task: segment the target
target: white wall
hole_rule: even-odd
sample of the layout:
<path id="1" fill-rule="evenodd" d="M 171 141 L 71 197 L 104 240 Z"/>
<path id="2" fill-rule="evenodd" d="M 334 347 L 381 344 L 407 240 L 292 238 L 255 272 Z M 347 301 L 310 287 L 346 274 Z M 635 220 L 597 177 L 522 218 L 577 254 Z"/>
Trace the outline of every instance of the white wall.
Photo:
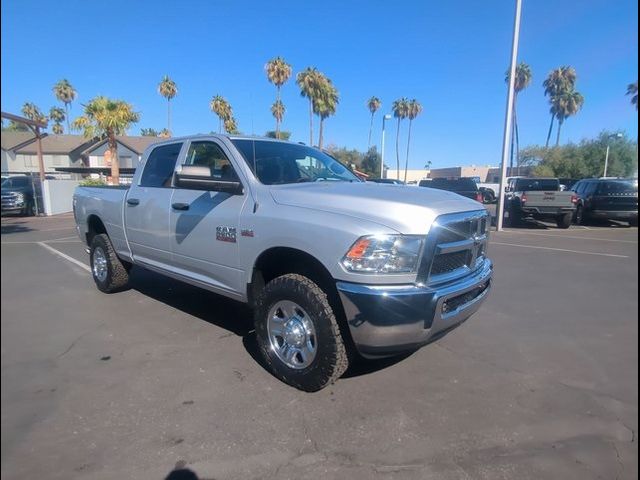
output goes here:
<path id="1" fill-rule="evenodd" d="M 73 208 L 72 200 L 74 191 L 80 182 L 75 180 L 44 180 L 44 211 L 47 216 L 70 212 L 74 209 Z"/>

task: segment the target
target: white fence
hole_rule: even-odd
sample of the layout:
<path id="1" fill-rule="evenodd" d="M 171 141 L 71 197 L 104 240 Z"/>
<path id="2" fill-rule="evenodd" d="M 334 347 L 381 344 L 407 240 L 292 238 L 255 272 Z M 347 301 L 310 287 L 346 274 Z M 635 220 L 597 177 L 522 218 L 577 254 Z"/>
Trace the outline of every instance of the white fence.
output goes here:
<path id="1" fill-rule="evenodd" d="M 76 187 L 80 182 L 76 180 L 67 180 L 57 179 L 55 180 L 44 180 L 43 185 L 43 194 L 44 212 L 47 216 L 70 212 L 73 210 L 73 194 Z"/>

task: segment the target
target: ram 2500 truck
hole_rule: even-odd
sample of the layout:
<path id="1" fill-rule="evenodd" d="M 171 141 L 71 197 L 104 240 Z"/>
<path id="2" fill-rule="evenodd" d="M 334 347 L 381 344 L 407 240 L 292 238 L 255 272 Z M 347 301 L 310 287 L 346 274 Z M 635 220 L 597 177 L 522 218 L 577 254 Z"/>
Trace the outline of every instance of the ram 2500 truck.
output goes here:
<path id="1" fill-rule="evenodd" d="M 148 147 L 129 187 L 77 187 L 73 202 L 78 234 L 87 247 L 93 278 L 99 290 L 109 293 L 125 288 L 133 264 L 252 305 L 254 310 L 256 335 L 262 357 L 273 373 L 288 384 L 307 391 L 317 391 L 342 376 L 356 352 L 367 358 L 388 356 L 414 350 L 439 338 L 470 317 L 487 297 L 492 281 L 492 264 L 486 253 L 489 216 L 477 202 L 449 192 L 363 182 L 339 162 L 320 150 L 299 144 L 248 137 L 214 135 L 172 139 Z"/>

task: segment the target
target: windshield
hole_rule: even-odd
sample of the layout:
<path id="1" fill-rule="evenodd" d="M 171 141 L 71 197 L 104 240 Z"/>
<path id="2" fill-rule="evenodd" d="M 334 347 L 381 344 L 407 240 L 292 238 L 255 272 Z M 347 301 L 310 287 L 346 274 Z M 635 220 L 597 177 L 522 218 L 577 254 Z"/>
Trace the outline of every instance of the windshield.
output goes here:
<path id="1" fill-rule="evenodd" d="M 598 187 L 598 194 L 604 195 L 617 194 L 631 194 L 636 193 L 637 195 L 638 188 L 637 184 L 632 181 L 606 181 L 601 183 Z"/>
<path id="2" fill-rule="evenodd" d="M 240 152 L 251 169 L 261 183 L 268 185 L 287 184 L 305 182 L 338 181 L 361 182 L 358 178 L 343 165 L 332 157 L 316 149 L 303 145 L 262 140 L 244 139 L 236 139 L 231 141 Z"/>
<path id="3" fill-rule="evenodd" d="M 515 191 L 559 191 L 559 181 L 556 179 L 539 179 L 533 178 L 531 179 L 517 179 L 516 184 Z"/>
<path id="4" fill-rule="evenodd" d="M 26 177 L 10 177 L 3 180 L 1 186 L 2 188 L 21 187 L 25 187 L 29 186 L 29 179 Z"/>

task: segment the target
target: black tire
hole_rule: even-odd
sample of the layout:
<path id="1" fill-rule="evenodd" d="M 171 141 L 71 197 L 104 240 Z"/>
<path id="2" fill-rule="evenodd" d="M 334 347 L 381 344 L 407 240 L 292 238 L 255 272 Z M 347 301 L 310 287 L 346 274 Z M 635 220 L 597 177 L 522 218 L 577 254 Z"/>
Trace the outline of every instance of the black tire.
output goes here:
<path id="1" fill-rule="evenodd" d="M 495 202 L 495 195 L 490 191 L 484 191 L 482 195 L 484 204 L 491 204 Z"/>
<path id="2" fill-rule="evenodd" d="M 567 213 L 556 218 L 556 223 L 558 228 L 563 229 L 569 229 L 573 221 L 573 213 Z"/>
<path id="3" fill-rule="evenodd" d="M 512 227 L 516 227 L 522 224 L 522 219 L 520 213 L 515 207 L 511 206 L 506 210 L 508 211 L 507 226 Z"/>
<path id="4" fill-rule="evenodd" d="M 326 294 L 319 286 L 307 277 L 297 274 L 286 274 L 270 281 L 257 298 L 255 312 L 255 330 L 260 353 L 265 363 L 274 375 L 286 383 L 298 389 L 309 392 L 317 391 L 336 381 L 347 369 L 349 362 L 347 351 L 337 320 Z M 268 330 L 268 316 L 272 307 L 284 299 L 298 305 L 307 313 L 315 331 L 316 354 L 310 364 L 302 369 L 295 369 L 285 364 L 278 356 L 271 346 Z"/>
<path id="5" fill-rule="evenodd" d="M 108 236 L 105 234 L 96 234 L 92 240 L 90 250 L 90 261 L 92 276 L 98 289 L 105 293 L 111 293 L 119 290 L 123 288 L 127 285 L 129 278 L 128 271 L 117 256 Z M 96 259 L 103 257 L 106 261 L 106 273 L 102 279 L 97 273 Z"/>
<path id="6" fill-rule="evenodd" d="M 33 200 L 28 200 L 23 209 L 21 213 L 23 217 L 24 216 L 31 217 L 36 215 L 35 206 L 35 204 Z"/>
<path id="7" fill-rule="evenodd" d="M 576 209 L 575 218 L 575 223 L 578 225 L 584 225 L 585 221 L 584 213 L 584 209 L 582 205 L 578 205 Z"/>

